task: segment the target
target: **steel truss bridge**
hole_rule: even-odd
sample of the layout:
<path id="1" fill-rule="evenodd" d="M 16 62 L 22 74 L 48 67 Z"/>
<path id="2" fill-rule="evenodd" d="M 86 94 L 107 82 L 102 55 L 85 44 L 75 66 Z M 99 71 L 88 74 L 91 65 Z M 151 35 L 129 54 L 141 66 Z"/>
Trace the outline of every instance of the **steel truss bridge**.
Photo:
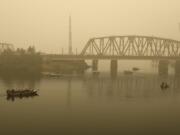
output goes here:
<path id="1" fill-rule="evenodd" d="M 87 43 L 80 54 L 76 55 L 52 55 L 51 57 L 55 60 L 64 59 L 68 60 L 69 59 L 180 59 L 180 41 L 176 41 L 176 40 L 161 38 L 157 37 L 141 36 L 131 35 L 129 36 L 115 36 L 105 37 L 95 38 L 91 38 Z"/>
<path id="2" fill-rule="evenodd" d="M 13 44 L 5 43 L 0 43 L 0 53 L 3 52 L 3 51 L 8 49 L 13 50 L 14 48 Z"/>

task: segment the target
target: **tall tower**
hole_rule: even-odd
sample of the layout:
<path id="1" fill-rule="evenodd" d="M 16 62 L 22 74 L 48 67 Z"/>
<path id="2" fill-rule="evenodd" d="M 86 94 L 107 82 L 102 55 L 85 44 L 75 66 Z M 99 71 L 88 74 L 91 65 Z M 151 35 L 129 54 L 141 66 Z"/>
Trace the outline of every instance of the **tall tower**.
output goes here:
<path id="1" fill-rule="evenodd" d="M 70 56 L 73 52 L 72 51 L 72 33 L 71 20 L 71 16 L 69 16 L 69 54 Z"/>

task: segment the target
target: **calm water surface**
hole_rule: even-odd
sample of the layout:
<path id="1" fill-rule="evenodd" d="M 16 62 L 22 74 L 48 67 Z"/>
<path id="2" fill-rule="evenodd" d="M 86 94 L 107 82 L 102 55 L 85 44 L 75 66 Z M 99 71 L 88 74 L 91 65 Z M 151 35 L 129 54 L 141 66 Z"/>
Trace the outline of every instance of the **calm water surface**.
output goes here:
<path id="1" fill-rule="evenodd" d="M 172 77 L 162 78 L 152 75 L 138 75 L 134 76 L 119 76 L 117 80 L 113 80 L 108 77 L 98 77 L 100 78 L 84 77 L 75 78 L 69 77 L 56 79 L 50 78 L 44 78 L 37 80 L 20 80 L 0 79 L 0 91 L 1 95 L 0 102 L 0 135 L 41 135 L 39 134 L 47 135 L 64 135 L 68 134 L 77 135 L 92 135 L 135 134 L 178 134 L 180 130 L 180 79 Z M 4 95 L 7 88 L 26 88 L 24 87 L 39 88 L 39 96 L 31 98 L 16 99 L 13 101 L 9 100 L 8 101 Z M 166 91 L 162 91 L 159 86 L 162 81 L 167 81 L 171 88 Z"/>

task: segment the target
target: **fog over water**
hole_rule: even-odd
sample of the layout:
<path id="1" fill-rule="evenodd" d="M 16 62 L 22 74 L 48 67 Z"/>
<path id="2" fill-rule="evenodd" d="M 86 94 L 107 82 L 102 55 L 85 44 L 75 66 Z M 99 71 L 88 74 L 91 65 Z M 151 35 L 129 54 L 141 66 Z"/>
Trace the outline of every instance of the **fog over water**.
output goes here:
<path id="1" fill-rule="evenodd" d="M 153 74 L 157 75 L 158 73 L 158 61 L 146 60 L 119 60 L 118 63 L 118 73 L 121 74 L 125 71 L 128 71 L 126 70 L 132 71 L 132 70 L 134 67 L 139 68 L 139 72 L 138 70 L 135 74 Z M 110 61 L 108 60 L 99 60 L 98 65 L 98 71 L 99 71 L 103 73 L 108 74 L 110 71 Z M 175 73 L 174 65 L 175 61 L 171 60 L 173 61 L 169 61 L 169 65 L 168 70 L 169 75 L 174 75 Z M 88 60 L 86 61 L 88 65 L 92 65 L 92 61 Z M 89 73 L 93 70 L 89 69 L 86 71 Z"/>
<path id="2" fill-rule="evenodd" d="M 93 78 L 89 76 L 77 78 L 71 77 L 67 77 L 58 79 L 48 78 L 37 79 L 35 80 L 1 79 L 0 84 L 1 100 L 0 105 L 1 109 L 0 118 L 1 119 L 0 124 L 1 133 L 5 135 L 9 135 L 13 134 L 22 135 L 26 134 L 33 135 L 45 134 L 43 135 L 56 134 L 72 135 L 75 134 L 100 134 L 104 135 L 115 134 L 146 134 L 150 133 L 159 135 L 160 134 L 166 135 L 173 133 L 179 133 L 179 126 L 180 121 L 178 116 L 180 111 L 179 107 L 180 103 L 179 79 L 172 77 L 163 78 L 153 75 L 138 75 L 134 76 L 119 76 L 116 80 L 112 80 L 108 77 Z M 6 100 L 6 97 L 1 95 L 5 94 L 5 90 L 12 87 L 25 88 L 23 87 L 35 88 L 39 88 L 39 96 L 26 98 L 15 98 L 14 101 L 10 99 Z M 162 91 L 159 86 L 162 81 L 166 81 L 171 87 L 166 91 Z"/>
<path id="3" fill-rule="evenodd" d="M 95 37 L 117 35 L 140 35 L 155 36 L 180 40 L 180 35 L 178 25 L 180 21 L 180 8 L 179 10 L 180 0 L 97 0 L 48 0 L 0 0 L 0 15 L 1 19 L 0 26 L 0 41 L 12 43 L 17 47 L 27 47 L 30 45 L 34 45 L 38 50 L 51 53 L 60 53 L 62 47 L 67 53 L 68 39 L 68 23 L 69 15 L 73 16 L 72 17 L 73 45 L 74 53 L 76 47 L 80 53 L 89 38 Z"/>
<path id="4" fill-rule="evenodd" d="M 51 69 L 47 66 L 54 66 L 58 70 L 47 70 L 46 75 L 41 75 L 41 54 L 36 55 L 33 47 L 26 51 L 20 50 L 16 52 L 7 52 L 1 56 L 2 63 L 0 65 L 2 69 L 0 79 L 0 135 L 102 135 L 127 135 L 125 134 L 134 135 L 157 135 L 179 135 L 180 131 L 179 127 L 180 121 L 179 117 L 180 109 L 180 78 L 174 76 L 174 66 L 175 61 L 169 61 L 169 75 L 164 77 L 158 75 L 158 61 L 144 60 L 118 60 L 118 74 L 117 78 L 111 78 L 110 73 L 110 60 L 99 60 L 98 65 L 99 76 L 93 76 L 91 67 L 86 71 L 84 75 L 69 75 L 49 73 L 49 71 L 57 72 L 60 68 L 61 64 L 45 62 L 44 68 Z M 77 49 L 79 54 L 89 39 L 95 37 L 133 35 L 152 36 L 180 40 L 180 0 L 0 0 L 0 42 L 13 43 L 15 48 L 33 46 L 39 51 L 47 53 L 53 53 L 60 54 L 64 47 L 64 53 L 68 53 L 69 16 L 72 16 L 72 37 L 73 53 Z M 12 96 L 8 97 L 6 91 L 10 89 L 10 92 L 15 93 L 12 89 L 30 91 L 37 90 L 38 95 L 34 96 L 28 95 L 22 96 L 22 91 L 18 91 L 20 95 L 16 97 Z M 125 75 L 124 71 L 132 71 L 134 67 L 140 70 L 133 71 L 133 75 Z M 8 74 L 15 66 L 16 68 L 11 75 Z M 39 66 L 38 74 L 32 74 Z M 87 60 L 88 65 L 92 65 L 92 60 Z M 167 89 L 161 88 L 162 84 L 166 84 Z M 68 65 L 63 68 L 68 70 Z M 23 71 L 21 75 L 17 71 Z M 23 73 L 30 73 L 27 76 Z M 70 62 L 70 70 L 72 65 Z M 166 64 L 164 69 L 166 72 Z M 3 61 L 5 66 L 2 66 Z"/>

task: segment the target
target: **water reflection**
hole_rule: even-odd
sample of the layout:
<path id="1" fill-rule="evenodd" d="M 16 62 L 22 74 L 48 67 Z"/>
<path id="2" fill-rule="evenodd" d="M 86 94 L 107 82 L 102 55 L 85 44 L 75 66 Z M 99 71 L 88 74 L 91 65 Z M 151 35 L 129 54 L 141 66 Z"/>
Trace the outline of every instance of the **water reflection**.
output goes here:
<path id="1" fill-rule="evenodd" d="M 170 86 L 169 87 L 167 90 L 168 94 L 171 95 L 176 94 L 180 92 L 179 87 L 180 89 L 180 78 L 169 77 L 163 78 L 165 77 L 151 76 L 123 76 L 116 79 L 104 78 L 88 79 L 84 81 L 84 83 L 88 96 L 91 97 L 116 97 L 131 98 L 136 97 L 134 98 L 141 97 L 154 97 L 161 96 L 163 93 L 160 86 L 162 82 L 168 82 L 166 83 Z"/>
<path id="2" fill-rule="evenodd" d="M 33 99 L 35 97 L 39 96 L 39 94 L 35 94 L 37 95 L 25 96 L 6 96 L 6 99 L 9 101 L 13 101 L 13 102 L 17 99 L 29 99 L 29 98 Z"/>
<path id="3" fill-rule="evenodd" d="M 67 105 L 68 107 L 71 106 L 71 91 L 72 87 L 71 89 L 71 83 L 72 79 L 70 77 L 68 80 L 67 94 Z"/>
<path id="4" fill-rule="evenodd" d="M 67 107 L 70 107 L 74 101 L 71 99 L 80 92 L 81 94 L 85 92 L 88 97 L 92 99 L 94 98 L 99 99 L 124 99 L 150 98 L 166 96 L 175 96 L 179 94 L 180 92 L 180 78 L 176 78 L 172 76 L 166 77 L 161 77 L 153 75 L 147 75 L 145 76 L 120 76 L 120 77 L 116 79 L 112 79 L 109 77 L 99 77 L 95 78 L 93 77 L 87 78 L 78 78 L 78 80 L 82 80 L 79 82 L 82 82 L 82 86 L 81 86 L 78 91 L 77 88 L 76 79 L 71 77 L 67 78 L 64 78 L 58 81 L 61 82 L 62 80 L 67 82 L 66 84 L 67 86 L 65 90 L 67 94 L 66 95 L 66 99 L 67 99 L 66 103 Z M 169 86 L 169 88 L 165 91 L 161 89 L 161 83 L 166 81 Z"/>
<path id="5" fill-rule="evenodd" d="M 172 76 L 165 77 L 161 77 L 154 75 L 143 75 L 141 76 L 121 76 L 116 79 L 112 79 L 109 77 L 97 77 L 99 78 L 90 77 L 74 78 L 70 77 L 58 79 L 54 79 L 55 82 L 66 82 L 66 89 L 64 89 L 66 92 L 66 100 L 67 106 L 71 106 L 72 102 L 72 97 L 74 96 L 73 92 L 77 91 L 77 87 L 76 81 L 74 80 L 79 80 L 82 84 L 82 86 L 78 88 L 80 90 L 85 91 L 85 92 L 89 98 L 106 98 L 110 99 L 121 98 L 142 98 L 155 97 L 162 96 L 164 92 L 165 92 L 169 95 L 177 95 L 180 91 L 180 78 L 176 78 Z M 1 78 L 1 82 L 4 86 L 4 93 L 8 89 L 16 88 L 21 89 L 21 88 L 38 89 L 41 83 L 41 80 L 43 83 L 44 78 L 7 78 Z M 160 88 L 162 82 L 166 82 L 169 86 L 168 90 L 167 91 L 162 91 L 161 86 Z M 7 97 L 7 100 L 11 100 L 13 101 L 16 99 L 11 97 Z M 19 99 L 28 98 L 30 97 L 18 97 Z M 51 82 L 47 79 L 47 83 Z M 57 86 L 54 87 L 59 87 L 56 83 Z"/>
<path id="6" fill-rule="evenodd" d="M 40 76 L 1 76 L 0 79 L 1 80 L 3 85 L 8 88 L 25 88 L 34 89 L 37 83 L 38 84 L 40 82 L 41 78 Z"/>
<path id="7" fill-rule="evenodd" d="M 0 92 L 1 97 L 7 97 L 5 98 L 9 101 L 15 101 L 17 99 L 24 99 L 33 98 L 37 96 L 40 96 L 38 95 L 34 95 L 18 96 L 8 96 L 6 95 L 6 91 L 9 89 L 15 89 L 13 90 L 19 89 L 19 90 L 23 89 L 21 90 L 28 89 L 37 89 L 39 84 L 41 80 L 40 76 L 1 76 L 0 78 L 1 88 L 2 90 L 0 91 L 1 93 Z"/>
<path id="8" fill-rule="evenodd" d="M 73 134 L 86 134 L 88 130 L 94 132 L 91 134 L 112 134 L 115 130 L 119 134 L 126 134 L 121 131 L 125 129 L 132 132 L 131 134 L 137 134 L 134 130 L 139 131 L 148 129 L 155 130 L 161 125 L 165 127 L 161 130 L 168 129 L 164 126 L 168 125 L 167 127 L 175 122 L 178 126 L 180 121 L 177 118 L 180 111 L 179 107 L 180 103 L 179 97 L 175 98 L 180 94 L 180 79 L 172 77 L 163 78 L 151 75 L 143 75 L 141 76 L 120 76 L 116 79 L 112 79 L 108 77 L 103 77 L 99 76 L 98 78 L 88 77 L 77 78 L 71 77 L 67 77 L 55 79 L 53 78 L 42 78 L 39 80 L 26 80 L 17 81 L 16 79 L 10 80 L 10 84 L 6 81 L 0 81 L 0 92 L 2 93 L 11 88 L 19 85 L 21 87 L 33 87 L 41 90 L 39 91 L 40 97 L 26 97 L 10 98 L 7 100 L 10 101 L 16 101 L 12 103 L 6 101 L 3 97 L 0 103 L 1 111 L 1 122 L 0 122 L 2 134 L 14 134 L 23 135 L 27 133 L 38 134 L 48 135 L 52 133 L 61 134 L 65 134 L 70 131 Z M 161 91 L 160 84 L 165 80 L 171 87 L 165 92 Z M 175 130 L 180 128 L 176 127 Z M 35 98 L 32 101 L 31 98 Z M 9 114 L 8 112 L 14 112 Z"/>

